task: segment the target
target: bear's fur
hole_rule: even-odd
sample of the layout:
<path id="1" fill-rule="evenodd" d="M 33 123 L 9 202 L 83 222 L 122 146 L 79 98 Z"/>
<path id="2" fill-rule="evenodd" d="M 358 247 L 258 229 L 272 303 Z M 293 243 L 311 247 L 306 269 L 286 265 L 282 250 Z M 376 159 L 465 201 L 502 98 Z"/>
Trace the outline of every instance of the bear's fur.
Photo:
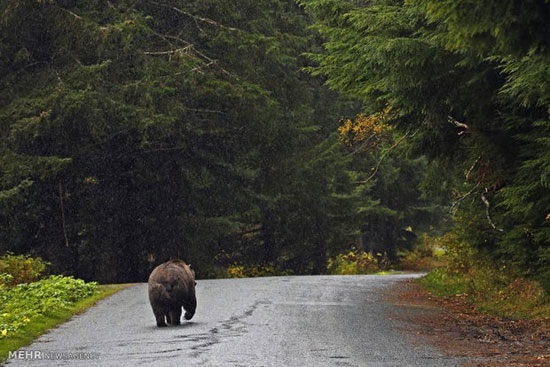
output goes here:
<path id="1" fill-rule="evenodd" d="M 150 275 L 148 282 L 148 288 L 149 298 L 156 320 L 157 326 L 160 327 L 166 326 L 166 322 L 173 325 L 179 325 L 182 311 L 182 306 L 185 310 L 185 319 L 190 320 L 193 316 L 196 310 L 195 279 L 195 273 L 190 267 L 181 260 L 170 260 L 156 267 Z"/>

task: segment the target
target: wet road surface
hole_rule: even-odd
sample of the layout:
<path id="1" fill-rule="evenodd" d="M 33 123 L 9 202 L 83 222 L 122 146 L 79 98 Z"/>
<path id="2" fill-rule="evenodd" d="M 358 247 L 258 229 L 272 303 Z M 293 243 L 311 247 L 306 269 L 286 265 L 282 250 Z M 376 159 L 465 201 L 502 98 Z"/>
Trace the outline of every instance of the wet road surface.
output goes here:
<path id="1" fill-rule="evenodd" d="M 390 316 L 401 313 L 415 312 L 414 308 L 389 304 L 382 299 L 382 294 L 387 288 L 404 279 L 419 276 L 409 274 L 381 276 L 308 276 L 241 279 L 199 280 L 197 287 L 197 312 L 191 321 L 182 320 L 182 325 L 157 328 L 148 300 L 146 284 L 138 284 L 107 298 L 91 309 L 39 338 L 31 345 L 22 349 L 26 351 L 46 353 L 54 352 L 71 353 L 58 355 L 61 359 L 8 360 L 7 366 L 244 366 L 248 367 L 265 366 L 298 367 L 351 366 L 440 367 L 459 366 L 464 360 L 447 357 L 403 330 L 407 326 Z M 80 360 L 72 358 L 93 358 Z"/>

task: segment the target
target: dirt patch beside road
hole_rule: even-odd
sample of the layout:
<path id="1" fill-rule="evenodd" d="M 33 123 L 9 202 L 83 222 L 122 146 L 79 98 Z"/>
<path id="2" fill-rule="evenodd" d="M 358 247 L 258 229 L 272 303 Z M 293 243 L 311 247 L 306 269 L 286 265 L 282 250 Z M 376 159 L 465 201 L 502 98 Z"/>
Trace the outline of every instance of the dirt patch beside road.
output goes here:
<path id="1" fill-rule="evenodd" d="M 386 301 L 405 307 L 410 308 L 410 312 L 389 316 L 404 322 L 406 331 L 422 337 L 422 339 L 436 346 L 450 356 L 476 359 L 476 362 L 464 362 L 463 367 L 517 367 L 521 366 L 532 367 L 550 367 L 550 320 L 507 320 L 482 313 L 463 297 L 435 297 L 411 280 L 400 283 L 386 293 Z"/>

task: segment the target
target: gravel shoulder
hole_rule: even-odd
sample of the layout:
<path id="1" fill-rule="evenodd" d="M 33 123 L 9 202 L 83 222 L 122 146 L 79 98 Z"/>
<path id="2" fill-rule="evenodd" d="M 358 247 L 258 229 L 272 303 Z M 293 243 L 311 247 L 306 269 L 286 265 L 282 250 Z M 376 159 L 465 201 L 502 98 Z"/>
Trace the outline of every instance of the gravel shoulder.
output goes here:
<path id="1" fill-rule="evenodd" d="M 461 297 L 435 297 L 414 282 L 406 280 L 386 289 L 385 301 L 397 307 L 416 308 L 420 311 L 415 313 L 397 312 L 393 316 L 404 323 L 404 331 L 410 335 L 417 335 L 420 341 L 434 346 L 451 358 L 464 358 L 463 367 L 550 367 L 550 320 L 508 320 L 485 314 Z"/>

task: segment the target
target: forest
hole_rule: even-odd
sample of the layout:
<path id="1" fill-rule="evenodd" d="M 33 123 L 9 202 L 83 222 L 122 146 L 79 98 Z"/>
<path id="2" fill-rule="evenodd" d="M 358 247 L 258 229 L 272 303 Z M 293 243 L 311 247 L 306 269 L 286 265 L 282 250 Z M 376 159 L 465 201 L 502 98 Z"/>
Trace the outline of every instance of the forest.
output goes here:
<path id="1" fill-rule="evenodd" d="M 216 277 L 229 266 L 262 267 L 274 273 L 325 274 L 336 256 L 356 249 L 396 262 L 399 251 L 412 249 L 426 236 L 446 239 L 456 258 L 481 258 L 519 276 L 535 279 L 550 293 L 550 47 L 550 5 L 546 1 L 382 0 L 220 0 L 1 0 L 0 5 L 0 253 L 32 254 L 50 262 L 54 272 L 106 283 L 144 281 L 155 266 L 173 257 L 192 263 L 199 277 Z"/>

